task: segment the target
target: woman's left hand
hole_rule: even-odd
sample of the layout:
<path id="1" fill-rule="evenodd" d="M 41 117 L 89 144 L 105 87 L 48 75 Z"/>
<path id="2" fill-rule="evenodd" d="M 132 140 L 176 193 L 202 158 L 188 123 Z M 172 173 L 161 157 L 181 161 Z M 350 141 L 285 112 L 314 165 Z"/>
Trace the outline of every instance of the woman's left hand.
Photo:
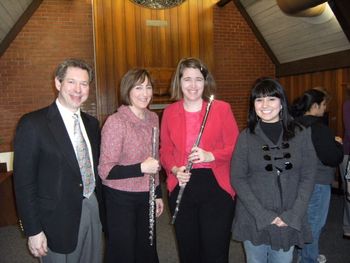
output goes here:
<path id="1" fill-rule="evenodd" d="M 158 198 L 154 201 L 156 201 L 156 217 L 159 217 L 162 213 L 164 208 L 164 204 L 162 199 L 160 198 Z"/>
<path id="2" fill-rule="evenodd" d="M 191 154 L 189 155 L 188 160 L 194 163 L 211 162 L 215 160 L 214 156 L 213 155 L 211 152 L 208 152 L 198 147 L 193 147 L 192 150 Z"/>

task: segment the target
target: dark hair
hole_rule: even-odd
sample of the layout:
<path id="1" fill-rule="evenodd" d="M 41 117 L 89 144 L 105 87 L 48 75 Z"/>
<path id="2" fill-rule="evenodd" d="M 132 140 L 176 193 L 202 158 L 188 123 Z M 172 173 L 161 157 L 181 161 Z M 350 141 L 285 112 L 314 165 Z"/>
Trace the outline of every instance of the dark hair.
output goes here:
<path id="1" fill-rule="evenodd" d="M 320 105 L 323 101 L 327 101 L 328 99 L 328 94 L 318 88 L 313 88 L 315 89 L 310 89 L 306 91 L 305 91 L 303 95 L 295 99 L 291 107 L 291 114 L 295 117 L 299 117 L 303 115 L 308 111 L 309 111 L 314 103 Z"/>
<path id="2" fill-rule="evenodd" d="M 153 87 L 153 83 L 151 77 L 149 73 L 146 69 L 136 68 L 128 71 L 122 78 L 120 88 L 120 93 L 121 103 L 124 105 L 131 105 L 130 98 L 130 93 L 131 89 L 135 87 L 136 85 L 141 84 L 147 79 L 149 84 Z"/>
<path id="3" fill-rule="evenodd" d="M 80 59 L 71 58 L 64 61 L 56 67 L 55 76 L 61 83 L 63 81 L 66 75 L 68 68 L 72 67 L 77 68 L 79 68 L 87 71 L 89 77 L 89 81 L 90 83 L 93 79 L 93 70 L 91 66 L 87 63 L 84 61 Z"/>
<path id="4" fill-rule="evenodd" d="M 282 108 L 280 112 L 280 120 L 282 124 L 283 130 L 283 139 L 287 140 L 295 136 L 295 128 L 296 124 L 293 119 L 289 112 L 289 106 L 287 97 L 284 89 L 280 83 L 276 80 L 271 78 L 264 77 L 257 79 L 251 91 L 249 104 L 248 123 L 248 127 L 251 133 L 254 133 L 256 126 L 259 121 L 259 118 L 255 110 L 255 101 L 257 98 L 268 97 L 276 97 L 280 99 Z"/>
<path id="5" fill-rule="evenodd" d="M 188 58 L 184 58 L 180 60 L 178 64 L 174 75 L 172 80 L 171 89 L 171 99 L 178 100 L 183 98 L 183 93 L 181 87 L 181 79 L 183 75 L 184 70 L 187 68 L 199 69 L 203 76 L 205 81 L 204 84 L 204 88 L 202 96 L 203 100 L 208 101 L 209 97 L 215 93 L 216 88 L 216 84 L 214 79 L 212 75 L 209 71 L 206 65 L 196 58 L 190 57 Z"/>

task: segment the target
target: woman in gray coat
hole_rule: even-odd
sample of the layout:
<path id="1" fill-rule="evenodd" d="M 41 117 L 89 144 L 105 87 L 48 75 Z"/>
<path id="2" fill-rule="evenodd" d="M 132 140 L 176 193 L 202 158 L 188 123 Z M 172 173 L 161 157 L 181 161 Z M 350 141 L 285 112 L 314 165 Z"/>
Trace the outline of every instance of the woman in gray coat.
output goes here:
<path id="1" fill-rule="evenodd" d="M 251 92 L 248 124 L 248 128 L 241 132 L 234 152 L 231 164 L 231 182 L 238 195 L 235 219 L 233 223 L 233 238 L 239 241 L 243 241 L 248 263 L 285 263 L 292 263 L 294 245 L 302 246 L 307 242 L 312 241 L 311 229 L 308 223 L 306 213 L 309 199 L 313 189 L 316 169 L 316 155 L 312 143 L 309 129 L 303 129 L 294 122 L 288 111 L 288 103 L 284 89 L 276 80 L 267 78 L 257 80 Z"/>

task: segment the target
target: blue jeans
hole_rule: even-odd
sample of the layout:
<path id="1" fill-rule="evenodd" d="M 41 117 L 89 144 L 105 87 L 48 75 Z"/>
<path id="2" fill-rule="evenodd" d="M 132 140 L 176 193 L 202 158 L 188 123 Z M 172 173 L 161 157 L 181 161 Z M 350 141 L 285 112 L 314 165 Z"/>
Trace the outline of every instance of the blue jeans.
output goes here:
<path id="1" fill-rule="evenodd" d="M 301 263 L 317 263 L 317 258 L 319 254 L 319 239 L 322 229 L 326 222 L 327 217 L 329 208 L 331 192 L 331 185 L 326 185 L 316 184 L 313 191 L 308 207 L 308 220 L 311 227 L 313 238 L 313 242 L 304 246 L 301 250 Z"/>
<path id="2" fill-rule="evenodd" d="M 247 263 L 292 263 L 293 257 L 294 246 L 293 246 L 287 251 L 283 251 L 282 249 L 278 250 L 273 250 L 270 245 L 260 245 L 256 246 L 254 245 L 249 241 L 244 241 L 243 243 L 247 259 Z"/>

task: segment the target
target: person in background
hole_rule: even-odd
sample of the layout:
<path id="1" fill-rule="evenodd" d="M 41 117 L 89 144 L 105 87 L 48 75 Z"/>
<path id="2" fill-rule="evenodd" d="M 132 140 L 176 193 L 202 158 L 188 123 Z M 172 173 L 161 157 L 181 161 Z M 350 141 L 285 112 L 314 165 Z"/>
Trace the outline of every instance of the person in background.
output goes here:
<path id="1" fill-rule="evenodd" d="M 251 91 L 250 97 L 248 119 L 248 127 L 242 131 L 238 139 L 231 163 L 231 183 L 238 195 L 235 216 L 232 229 L 233 233 L 233 238 L 243 243 L 248 263 L 291 263 L 293 258 L 294 245 L 303 246 L 305 242 L 312 241 L 311 230 L 307 220 L 307 213 L 308 202 L 314 186 L 314 179 L 316 171 L 316 156 L 311 140 L 311 129 L 303 129 L 294 122 L 288 110 L 288 102 L 284 89 L 277 80 L 270 78 L 262 78 L 257 80 Z"/>
<path id="2" fill-rule="evenodd" d="M 152 99 L 153 87 L 149 73 L 143 69 L 131 69 L 122 77 L 120 89 L 121 105 L 116 112 L 107 118 L 102 130 L 100 163 L 98 169 L 102 179 L 104 194 L 106 200 L 107 226 L 108 232 L 106 261 L 111 263 L 120 262 L 126 263 L 143 262 L 159 262 L 157 253 L 155 235 L 153 245 L 150 245 L 149 232 L 149 216 L 150 174 L 156 174 L 155 179 L 156 186 L 155 215 L 160 216 L 163 210 L 163 202 L 161 198 L 161 191 L 158 172 L 160 168 L 159 161 L 152 157 L 152 127 L 159 127 L 158 116 L 147 109 Z"/>
<path id="3" fill-rule="evenodd" d="M 186 186 L 178 214 L 175 223 L 175 232 L 177 240 L 180 262 L 202 263 L 209 262 L 228 262 L 228 256 L 230 237 L 230 229 L 232 222 L 234 210 L 234 192 L 230 184 L 229 175 L 230 160 L 238 134 L 238 128 L 229 104 L 219 100 L 213 101 L 200 142 L 197 147 L 193 147 L 198 136 L 203 118 L 205 114 L 209 96 L 215 92 L 215 82 L 206 65 L 196 58 L 183 58 L 178 64 L 171 86 L 172 98 L 178 101 L 165 108 L 163 115 L 161 127 L 161 139 L 160 158 L 167 175 L 167 186 L 169 193 L 169 203 L 172 215 L 174 212 L 180 184 Z M 185 171 L 188 162 L 192 162 L 193 166 L 189 173 Z"/>
<path id="4" fill-rule="evenodd" d="M 93 78 L 92 68 L 82 60 L 74 59 L 68 59 L 57 67 L 55 75 L 55 86 L 58 91 L 58 97 L 50 106 L 27 114 L 21 118 L 17 127 L 14 143 L 14 184 L 21 227 L 28 238 L 29 249 L 33 256 L 38 257 L 45 263 L 94 263 L 101 262 L 102 229 L 100 221 L 98 199 L 101 207 L 101 182 L 97 174 L 97 167 L 99 155 L 100 139 L 99 124 L 97 119 L 81 111 L 81 105 L 88 99 L 90 83 Z"/>
<path id="5" fill-rule="evenodd" d="M 350 181 L 345 179 L 345 171 L 347 167 L 348 157 L 349 159 L 350 145 L 350 84 L 346 88 L 346 99 L 343 105 L 343 123 L 344 127 L 343 146 L 343 150 L 344 156 L 343 161 L 339 167 L 341 180 L 345 195 L 344 201 L 343 220 L 343 238 L 350 239 L 350 188 L 348 182 Z"/>
<path id="6" fill-rule="evenodd" d="M 331 192 L 331 185 L 334 179 L 336 168 L 343 160 L 342 140 L 338 137 L 335 137 L 329 127 L 325 125 L 322 119 L 326 109 L 328 100 L 327 94 L 323 91 L 319 89 L 306 90 L 303 95 L 295 100 L 291 108 L 292 114 L 300 124 L 306 127 L 311 127 L 311 138 L 317 154 L 318 159 L 317 168 L 317 172 L 314 189 L 308 207 L 308 219 L 311 226 L 313 238 L 312 243 L 305 245 L 300 252 L 301 258 L 300 263 L 308 263 L 327 262 L 324 255 L 319 255 L 319 240 L 322 229 L 326 222 L 329 208 Z"/>

